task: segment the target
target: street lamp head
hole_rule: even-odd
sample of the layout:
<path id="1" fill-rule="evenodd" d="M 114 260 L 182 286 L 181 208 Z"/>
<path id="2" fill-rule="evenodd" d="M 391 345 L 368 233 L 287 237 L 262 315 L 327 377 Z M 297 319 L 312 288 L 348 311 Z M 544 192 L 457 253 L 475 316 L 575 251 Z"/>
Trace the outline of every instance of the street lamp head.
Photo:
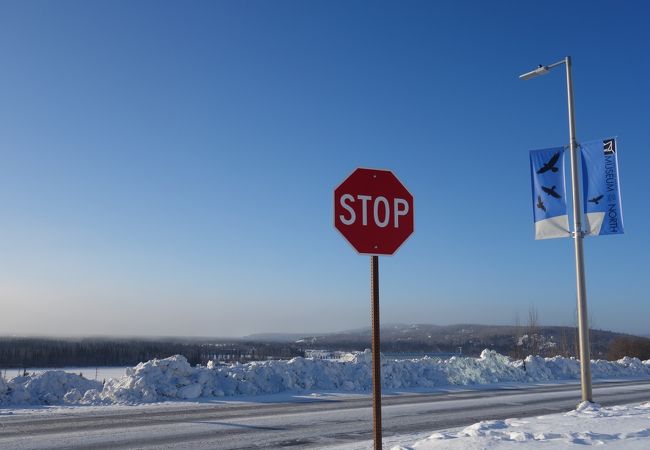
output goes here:
<path id="1" fill-rule="evenodd" d="M 523 80 L 527 80 L 541 75 L 547 74 L 550 70 L 548 66 L 541 65 L 536 69 L 526 73 L 519 76 L 519 78 Z"/>

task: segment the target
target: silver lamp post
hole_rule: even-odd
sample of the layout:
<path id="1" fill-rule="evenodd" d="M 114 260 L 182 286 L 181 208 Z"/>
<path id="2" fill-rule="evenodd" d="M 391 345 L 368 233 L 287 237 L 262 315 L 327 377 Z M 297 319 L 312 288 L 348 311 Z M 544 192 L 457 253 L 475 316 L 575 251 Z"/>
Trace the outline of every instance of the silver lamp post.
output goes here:
<path id="1" fill-rule="evenodd" d="M 571 57 L 567 56 L 562 60 L 549 65 L 540 65 L 537 69 L 518 76 L 524 81 L 547 73 L 554 67 L 564 64 L 566 69 L 569 128 L 570 146 L 571 174 L 574 230 L 573 234 L 575 247 L 578 322 L 579 330 L 579 345 L 581 368 L 582 401 L 593 402 L 590 365 L 589 334 L 587 314 L 583 248 L 582 214 L 579 183 L 577 145 L 575 134 L 575 124 L 572 77 L 571 70 Z"/>

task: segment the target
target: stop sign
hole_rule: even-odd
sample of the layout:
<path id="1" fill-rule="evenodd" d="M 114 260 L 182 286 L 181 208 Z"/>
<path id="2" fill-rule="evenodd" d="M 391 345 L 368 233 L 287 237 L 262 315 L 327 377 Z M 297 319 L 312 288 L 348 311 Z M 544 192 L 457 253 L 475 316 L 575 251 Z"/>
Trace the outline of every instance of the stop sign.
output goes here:
<path id="1" fill-rule="evenodd" d="M 414 211 L 413 196 L 390 170 L 358 168 L 334 190 L 334 221 L 335 227 L 359 253 L 375 255 L 392 255 L 414 231 Z"/>

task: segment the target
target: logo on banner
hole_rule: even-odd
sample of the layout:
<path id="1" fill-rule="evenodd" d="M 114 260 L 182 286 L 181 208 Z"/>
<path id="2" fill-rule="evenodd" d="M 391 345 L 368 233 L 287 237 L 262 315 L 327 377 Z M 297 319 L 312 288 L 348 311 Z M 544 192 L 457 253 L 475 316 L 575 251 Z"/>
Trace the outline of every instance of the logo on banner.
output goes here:
<path id="1" fill-rule="evenodd" d="M 616 144 L 615 139 L 608 139 L 603 141 L 604 154 L 606 155 L 611 154 L 609 155 L 616 153 Z"/>

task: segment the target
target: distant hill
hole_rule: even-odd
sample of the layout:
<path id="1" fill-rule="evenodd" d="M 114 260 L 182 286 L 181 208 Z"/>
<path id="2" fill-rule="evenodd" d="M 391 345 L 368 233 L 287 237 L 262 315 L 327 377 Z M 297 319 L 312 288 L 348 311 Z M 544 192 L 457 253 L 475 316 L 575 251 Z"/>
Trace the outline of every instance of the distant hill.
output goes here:
<path id="1" fill-rule="evenodd" d="M 567 356 L 575 356 L 577 352 L 577 331 L 575 327 L 548 326 L 526 327 L 467 324 L 446 325 L 418 324 L 390 324 L 381 327 L 381 345 L 384 352 L 461 352 L 467 355 L 476 355 L 486 348 L 494 349 L 501 353 L 518 356 L 534 352 L 542 355 L 561 354 Z M 302 337 L 294 342 L 313 348 L 333 350 L 359 350 L 370 347 L 371 338 L 370 327 L 341 332 Z M 593 358 L 604 358 L 613 339 L 630 335 L 602 330 L 590 330 L 591 352 Z"/>

